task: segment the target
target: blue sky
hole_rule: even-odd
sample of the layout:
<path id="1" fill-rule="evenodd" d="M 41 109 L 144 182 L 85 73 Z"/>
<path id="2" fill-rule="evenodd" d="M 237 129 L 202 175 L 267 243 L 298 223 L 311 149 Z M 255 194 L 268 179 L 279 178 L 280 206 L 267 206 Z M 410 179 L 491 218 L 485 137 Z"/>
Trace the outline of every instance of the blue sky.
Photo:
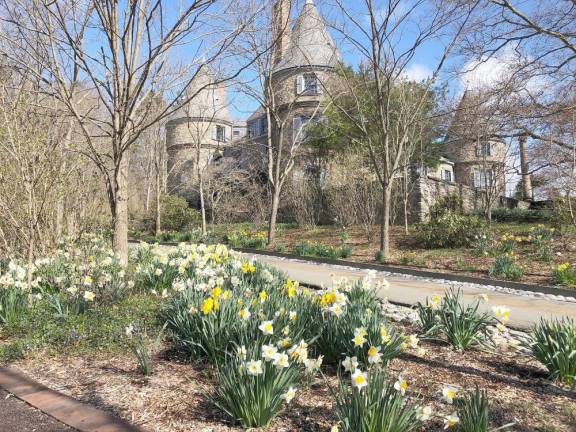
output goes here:
<path id="1" fill-rule="evenodd" d="M 328 29 L 338 48 L 344 62 L 357 67 L 364 57 L 343 37 L 341 33 L 333 28 L 342 25 L 344 21 L 341 10 L 331 4 L 331 0 L 315 0 L 315 5 L 326 20 Z M 420 47 L 406 69 L 406 74 L 410 79 L 423 80 L 430 76 L 443 52 L 444 47 L 441 40 L 431 40 Z M 244 119 L 257 108 L 258 103 L 250 98 L 230 90 L 229 94 L 230 104 L 230 114 L 235 118 Z M 458 80 L 449 79 L 450 75 L 448 72 L 457 68 L 458 59 L 453 59 L 447 63 L 441 78 L 449 81 L 449 90 L 453 93 L 458 93 L 462 90 Z M 352 14 L 359 24 L 366 28 L 370 27 L 368 19 L 361 6 L 354 9 L 354 5 L 358 5 L 361 3 L 345 0 L 351 4 L 348 12 Z M 404 50 L 409 46 L 413 36 L 413 24 L 403 26 L 402 35 L 396 42 L 400 51 Z M 300 14 L 304 2 L 300 0 L 296 4 L 292 12 L 292 19 Z M 347 30 L 356 38 L 361 37 L 361 32 L 356 28 L 350 26 Z M 426 11 L 416 13 L 421 18 L 425 19 Z M 401 4 L 404 8 L 409 7 L 410 0 Z M 376 1 L 376 5 L 388 3 L 384 1 L 380 2 Z M 403 13 L 400 9 L 397 13 Z"/>

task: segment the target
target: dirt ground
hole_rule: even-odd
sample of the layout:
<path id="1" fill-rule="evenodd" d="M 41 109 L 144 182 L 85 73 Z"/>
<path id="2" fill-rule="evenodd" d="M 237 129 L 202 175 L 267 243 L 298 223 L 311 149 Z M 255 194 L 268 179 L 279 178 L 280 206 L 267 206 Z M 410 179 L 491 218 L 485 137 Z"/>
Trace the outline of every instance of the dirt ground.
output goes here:
<path id="1" fill-rule="evenodd" d="M 181 359 L 167 357 L 161 353 L 156 356 L 154 375 L 146 379 L 138 373 L 133 359 L 124 355 L 111 358 L 93 356 L 45 358 L 41 355 L 13 364 L 40 382 L 64 393 L 112 412 L 127 420 L 157 432 L 202 431 L 241 431 L 206 401 L 205 395 L 214 387 L 213 369 L 199 365 L 191 365 Z M 560 387 L 549 381 L 543 368 L 529 359 L 514 352 L 497 353 L 480 350 L 458 353 L 440 341 L 421 341 L 427 352 L 424 356 L 405 354 L 391 363 L 388 370 L 394 379 L 400 372 L 409 382 L 407 394 L 426 405 L 431 404 L 436 414 L 451 414 L 455 408 L 441 401 L 441 390 L 444 385 L 451 384 L 469 392 L 477 385 L 488 392 L 494 426 L 515 422 L 514 431 L 567 432 L 576 431 L 576 393 Z M 310 387 L 299 390 L 295 399 L 263 432 L 297 431 L 328 431 L 336 420 L 330 387 L 337 388 L 334 368 L 326 368 L 324 376 L 318 377 Z M 437 419 L 423 426 L 422 431 L 443 431 L 442 419 Z M 404 328 L 405 333 L 411 333 L 413 328 Z"/>
<path id="2" fill-rule="evenodd" d="M 394 226 L 391 231 L 392 255 L 388 263 L 401 266 L 451 272 L 489 278 L 488 271 L 494 261 L 494 257 L 478 256 L 473 249 L 462 248 L 450 249 L 426 249 L 417 243 L 413 231 L 406 234 L 403 227 Z M 576 263 L 576 235 L 566 234 L 552 242 L 552 262 L 544 262 L 538 259 L 532 245 L 522 243 L 517 247 L 516 252 L 519 264 L 524 265 L 524 277 L 521 281 L 551 285 L 551 268 L 565 262 Z M 339 230 L 336 226 L 321 226 L 314 228 L 295 228 L 285 229 L 278 238 L 276 243 L 284 246 L 284 252 L 292 252 L 296 243 L 305 240 L 336 246 L 340 243 Z M 347 227 L 349 239 L 345 242 L 353 248 L 352 256 L 346 260 L 375 263 L 375 255 L 379 248 L 379 240 L 378 227 L 371 228 L 369 241 L 365 229 L 359 226 Z M 493 228 L 498 234 L 511 233 L 518 235 L 527 235 L 532 224 L 495 224 Z"/>

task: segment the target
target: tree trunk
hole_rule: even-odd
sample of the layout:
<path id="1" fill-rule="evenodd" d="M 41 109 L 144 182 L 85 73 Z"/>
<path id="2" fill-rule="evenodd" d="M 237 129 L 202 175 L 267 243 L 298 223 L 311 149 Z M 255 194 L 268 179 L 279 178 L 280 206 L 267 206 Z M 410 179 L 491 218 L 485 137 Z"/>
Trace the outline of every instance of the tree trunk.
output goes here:
<path id="1" fill-rule="evenodd" d="M 519 147 L 521 171 L 522 193 L 522 199 L 529 200 L 533 200 L 533 193 L 530 173 L 529 172 L 529 167 L 528 156 L 526 146 L 526 135 L 521 135 L 519 138 Z"/>
<path id="2" fill-rule="evenodd" d="M 382 211 L 380 229 L 380 251 L 382 252 L 382 256 L 383 260 L 389 259 L 390 249 L 390 240 L 389 236 L 390 226 L 390 211 L 391 187 L 390 183 L 383 186 L 382 205 Z"/>
<path id="3" fill-rule="evenodd" d="M 114 201 L 113 224 L 114 233 L 113 236 L 113 249 L 115 254 L 123 265 L 127 264 L 128 260 L 128 181 L 127 177 L 128 173 L 128 160 L 126 155 L 122 156 L 115 178 L 115 192 Z"/>
<path id="4" fill-rule="evenodd" d="M 405 234 L 408 235 L 409 233 L 408 214 L 408 203 L 407 199 L 404 199 L 403 206 L 404 204 L 404 220 Z"/>
<path id="5" fill-rule="evenodd" d="M 27 286 L 29 291 L 31 292 L 32 286 L 32 279 L 34 263 L 35 245 L 35 228 L 33 225 L 29 227 L 29 234 L 27 256 Z"/>
<path id="6" fill-rule="evenodd" d="M 161 178 L 160 174 L 159 169 L 157 169 L 156 176 L 156 206 L 155 217 L 156 215 L 155 224 L 155 233 L 157 237 L 160 234 L 161 230 Z"/>
<path id="7" fill-rule="evenodd" d="M 206 213 L 205 204 L 204 193 L 203 176 L 199 171 L 199 185 L 200 205 L 201 209 L 202 227 L 202 234 L 205 235 L 206 233 Z"/>
<path id="8" fill-rule="evenodd" d="M 271 212 L 270 213 L 268 235 L 268 245 L 270 245 L 274 242 L 275 238 L 275 234 L 276 222 L 279 204 L 280 196 L 280 191 L 278 187 L 274 187 L 272 198 Z"/>

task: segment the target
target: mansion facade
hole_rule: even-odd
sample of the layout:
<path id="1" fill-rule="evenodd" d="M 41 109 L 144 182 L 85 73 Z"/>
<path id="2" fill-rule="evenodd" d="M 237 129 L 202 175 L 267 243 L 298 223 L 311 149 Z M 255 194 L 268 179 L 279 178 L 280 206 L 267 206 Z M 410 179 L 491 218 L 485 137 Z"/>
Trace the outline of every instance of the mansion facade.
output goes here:
<path id="1" fill-rule="evenodd" d="M 280 139 L 278 130 L 272 130 L 273 140 L 282 139 L 291 144 L 305 140 L 306 126 L 309 122 L 321 120 L 326 86 L 337 77 L 336 70 L 341 61 L 340 54 L 324 22 L 312 0 L 307 0 L 293 20 L 292 0 L 278 0 L 273 9 L 273 25 L 275 45 L 273 49 L 271 78 L 276 104 L 280 109 L 283 125 Z M 205 86 L 214 77 L 205 72 L 198 83 L 205 87 L 193 101 L 190 107 L 175 114 L 166 124 L 166 145 L 168 157 L 168 189 L 170 193 L 180 194 L 192 202 L 195 167 L 199 164 L 208 164 L 223 156 L 237 157 L 249 151 L 262 154 L 252 159 L 265 160 L 262 150 L 267 143 L 269 126 L 265 110 L 261 107 L 244 120 L 232 119 L 229 115 L 225 88 L 221 85 Z M 435 168 L 421 169 L 411 199 L 413 221 L 424 220 L 431 205 L 443 195 L 457 193 L 463 198 L 465 210 L 471 211 L 481 206 L 483 190 L 494 186 L 504 196 L 506 144 L 501 140 L 480 141 L 470 137 L 470 107 L 474 102 L 474 94 L 465 91 L 443 145 L 443 157 Z"/>

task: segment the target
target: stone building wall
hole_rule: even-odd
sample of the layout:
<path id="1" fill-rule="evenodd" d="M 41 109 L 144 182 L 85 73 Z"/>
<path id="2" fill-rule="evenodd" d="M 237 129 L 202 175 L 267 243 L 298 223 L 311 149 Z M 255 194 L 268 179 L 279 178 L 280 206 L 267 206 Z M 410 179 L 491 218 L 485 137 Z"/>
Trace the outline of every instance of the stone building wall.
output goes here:
<path id="1" fill-rule="evenodd" d="M 416 182 L 410 197 L 410 218 L 411 223 L 417 223 L 429 221 L 429 213 L 432 206 L 446 196 L 456 194 L 462 199 L 462 213 L 469 214 L 483 209 L 484 205 L 484 191 L 472 187 L 464 184 L 449 182 L 430 177 L 420 177 L 414 180 Z M 526 201 L 519 201 L 515 199 L 503 196 L 500 196 L 494 204 L 493 208 L 528 208 L 530 203 Z"/>
<path id="2" fill-rule="evenodd" d="M 232 137 L 232 123 L 226 120 L 211 118 L 191 118 L 185 117 L 169 121 L 166 125 L 166 132 L 168 187 L 168 192 L 180 195 L 190 201 L 195 195 L 194 188 L 196 181 L 196 165 L 198 144 L 200 146 L 199 160 L 200 166 L 206 166 L 212 158 L 223 153 L 225 148 L 230 144 Z M 215 129 L 217 126 L 224 127 L 226 141 L 217 141 Z"/>

